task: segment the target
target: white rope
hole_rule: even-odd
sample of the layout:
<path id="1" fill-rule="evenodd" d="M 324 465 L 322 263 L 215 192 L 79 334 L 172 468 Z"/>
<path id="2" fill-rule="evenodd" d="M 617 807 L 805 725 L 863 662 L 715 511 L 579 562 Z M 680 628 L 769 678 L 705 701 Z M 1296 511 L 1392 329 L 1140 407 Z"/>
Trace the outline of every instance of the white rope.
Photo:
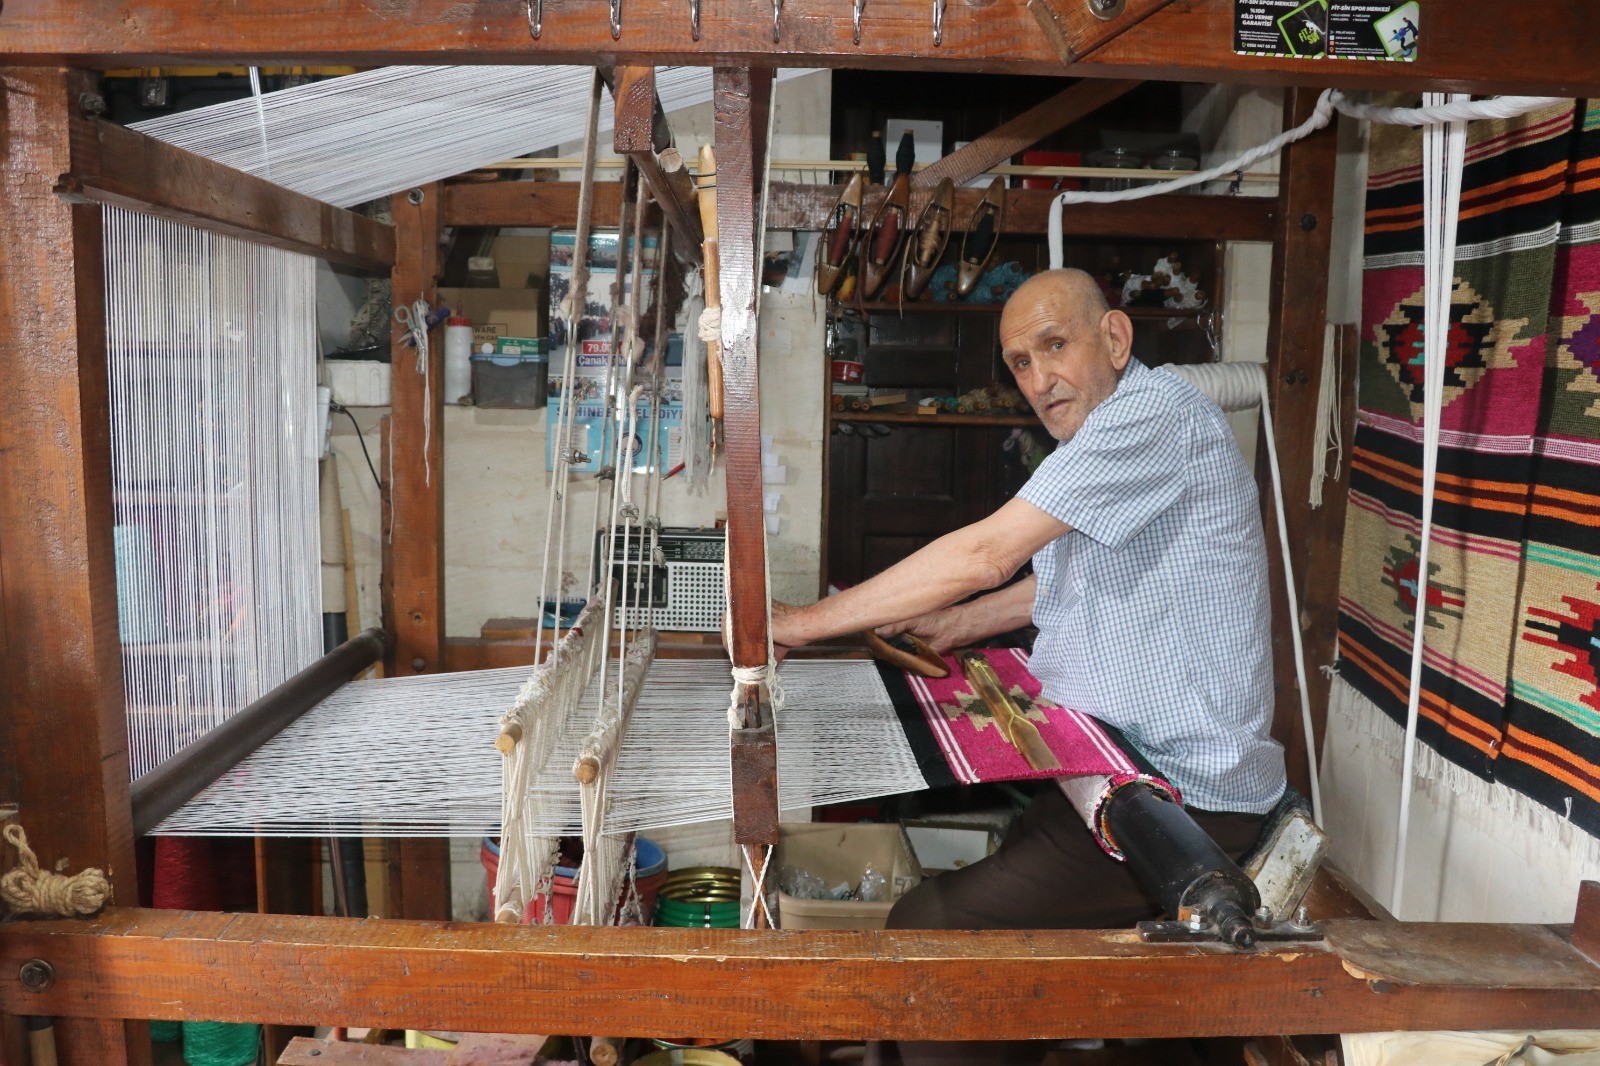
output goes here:
<path id="1" fill-rule="evenodd" d="M 1322 817 L 1318 756 L 1310 704 L 1296 578 L 1288 537 L 1281 474 L 1277 453 L 1268 386 L 1264 366 L 1252 361 L 1164 366 L 1165 370 L 1184 379 L 1208 396 L 1225 411 L 1240 411 L 1259 407 L 1272 485 L 1277 531 L 1288 602 L 1287 626 L 1291 635 L 1303 730 L 1305 734 L 1313 816 L 1320 824 Z"/>
<path id="2" fill-rule="evenodd" d="M 765 880 L 770 871 L 773 851 L 773 845 L 764 845 L 764 856 L 760 871 L 755 870 L 746 847 L 739 848 L 745 867 L 750 873 L 752 884 L 752 897 L 750 906 L 744 917 L 743 928 L 753 928 L 755 917 L 758 907 L 768 928 L 776 928 L 777 924 L 773 919 L 766 896 Z"/>
<path id="3" fill-rule="evenodd" d="M 1051 202 L 1047 227 L 1050 269 L 1060 269 L 1064 261 L 1063 208 L 1069 204 L 1121 202 L 1161 195 L 1223 179 L 1252 168 L 1259 161 L 1327 126 L 1336 110 L 1360 119 L 1387 124 L 1417 125 L 1480 118 L 1508 118 L 1568 101 L 1558 98 L 1534 97 L 1507 97 L 1453 104 L 1448 108 L 1428 106 L 1416 109 L 1402 109 L 1353 104 L 1339 91 L 1324 90 L 1306 121 L 1223 163 L 1201 171 L 1163 182 L 1114 191 L 1064 191 Z"/>
<path id="4" fill-rule="evenodd" d="M 722 319 L 722 311 L 720 307 L 703 307 L 697 319 L 698 336 L 701 341 L 709 343 L 715 341 L 720 343 L 721 339 Z"/>
<path id="5" fill-rule="evenodd" d="M 1400 918 L 1404 899 L 1405 873 L 1428 609 L 1427 604 L 1430 581 L 1430 548 L 1446 353 L 1448 348 L 1459 210 L 1466 141 L 1465 120 L 1457 119 L 1445 127 L 1430 125 L 1423 130 L 1425 320 L 1424 337 L 1423 463 L 1417 581 L 1399 812 L 1392 874 L 1390 911 Z M 1425 94 L 1424 103 L 1436 109 L 1454 103 L 1451 114 L 1459 114 L 1464 95 Z"/>

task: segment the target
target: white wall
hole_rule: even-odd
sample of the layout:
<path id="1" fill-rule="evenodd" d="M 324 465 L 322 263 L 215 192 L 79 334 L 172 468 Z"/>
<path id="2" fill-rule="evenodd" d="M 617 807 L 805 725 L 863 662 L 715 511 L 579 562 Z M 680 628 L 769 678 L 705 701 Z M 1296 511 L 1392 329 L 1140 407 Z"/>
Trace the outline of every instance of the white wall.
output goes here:
<path id="1" fill-rule="evenodd" d="M 1600 841 L 1573 827 L 1560 816 L 1504 786 L 1475 779 L 1419 744 L 1405 867 L 1403 918 L 1421 920 L 1518 922 L 1571 922 L 1580 880 L 1600 878 Z M 1336 680 L 1329 711 L 1321 777 L 1326 827 L 1332 839 L 1332 859 L 1385 905 L 1389 906 L 1398 818 L 1403 731 L 1350 686 Z"/>

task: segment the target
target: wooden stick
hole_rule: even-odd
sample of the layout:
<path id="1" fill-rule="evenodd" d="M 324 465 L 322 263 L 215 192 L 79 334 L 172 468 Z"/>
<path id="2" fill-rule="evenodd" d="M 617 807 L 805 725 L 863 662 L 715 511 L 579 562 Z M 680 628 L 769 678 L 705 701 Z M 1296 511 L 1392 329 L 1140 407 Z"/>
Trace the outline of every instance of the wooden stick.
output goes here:
<path id="1" fill-rule="evenodd" d="M 713 146 L 705 143 L 700 150 L 698 201 L 704 235 L 703 249 L 704 263 L 704 297 L 707 310 L 720 310 L 718 223 L 715 193 L 716 183 L 716 161 Z M 720 340 L 707 340 L 707 380 L 709 409 L 712 419 L 720 421 L 723 416 L 723 389 Z M 697 324 L 691 323 L 689 328 L 697 328 Z"/>

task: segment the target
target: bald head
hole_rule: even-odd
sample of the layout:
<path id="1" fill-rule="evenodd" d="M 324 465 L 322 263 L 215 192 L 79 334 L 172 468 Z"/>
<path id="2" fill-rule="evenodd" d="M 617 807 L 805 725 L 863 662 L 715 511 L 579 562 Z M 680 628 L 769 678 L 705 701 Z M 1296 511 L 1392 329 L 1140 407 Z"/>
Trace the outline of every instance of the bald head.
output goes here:
<path id="1" fill-rule="evenodd" d="M 999 330 L 1003 358 L 1048 431 L 1059 440 L 1069 440 L 1094 408 L 1113 392 L 1132 351 L 1132 324 L 1123 312 L 1110 309 L 1097 282 L 1082 270 L 1064 269 L 1039 273 L 1020 286 L 1004 306 Z"/>
<path id="2" fill-rule="evenodd" d="M 1006 316 L 1015 318 L 1032 310 L 1042 303 L 1067 312 L 1080 323 L 1096 324 L 1110 309 L 1100 285 L 1087 272 L 1073 268 L 1064 268 L 1040 272 L 1023 283 L 1008 300 L 1002 313 L 1002 334 Z"/>

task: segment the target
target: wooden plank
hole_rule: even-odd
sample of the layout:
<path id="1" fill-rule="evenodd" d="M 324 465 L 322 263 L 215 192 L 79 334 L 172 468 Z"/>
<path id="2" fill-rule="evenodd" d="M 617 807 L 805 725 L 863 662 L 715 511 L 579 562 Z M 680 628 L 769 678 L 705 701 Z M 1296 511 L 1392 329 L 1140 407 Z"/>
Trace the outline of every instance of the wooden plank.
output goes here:
<path id="1" fill-rule="evenodd" d="M 478 183 L 470 182 L 448 184 L 443 187 L 442 223 L 451 226 L 491 227 L 575 227 L 577 219 L 579 187 L 578 182 L 506 181 Z M 620 210 L 621 188 L 619 181 L 595 182 L 591 210 L 591 224 L 601 227 L 614 226 Z"/>
<path id="2" fill-rule="evenodd" d="M 1169 195 L 1122 203 L 1073 205 L 1064 210 L 1063 221 L 1068 236 L 1218 241 L 1222 240 L 1272 241 L 1278 201 L 1268 197 Z M 820 230 L 842 193 L 842 186 L 822 186 L 774 182 L 771 187 L 767 217 L 768 229 Z M 1037 237 L 1046 227 L 1050 204 L 1058 194 L 1050 190 L 1008 189 L 1001 233 Z M 985 189 L 957 189 L 954 224 L 958 231 L 964 228 Z M 866 190 L 863 213 L 871 217 L 887 192 L 882 186 Z M 932 192 L 928 189 L 913 189 L 912 214 L 915 218 Z"/>
<path id="3" fill-rule="evenodd" d="M 0 681 L 0 780 L 44 868 L 105 869 L 120 900 L 137 902 L 123 683 L 115 582 L 101 215 L 99 207 L 69 204 L 54 194 L 53 183 L 69 166 L 77 97 L 92 85 L 88 76 L 59 70 L 0 68 L 0 306 L 0 503 L 0 622 L 10 651 Z M 141 1026 L 131 1027 L 111 1017 L 56 1025 L 61 1060 L 67 1064 L 148 1062 L 149 1048 Z M 17 858 L 9 846 L 0 844 L 0 868 L 10 869 Z"/>
<path id="4" fill-rule="evenodd" d="M 393 227 L 298 193 L 108 121 L 87 118 L 73 124 L 71 167 L 62 177 L 57 191 L 69 197 L 116 205 L 190 225 L 376 273 L 388 273 L 394 258 Z"/>
<path id="5" fill-rule="evenodd" d="M 1600 1014 L 1600 970 L 1577 953 L 1557 926 L 1331 922 L 1328 944 L 1282 944 L 1240 954 L 1200 945 L 1146 945 L 1122 931 L 768 931 L 555 927 L 111 910 L 93 920 L 15 923 L 0 928 L 0 972 L 13 973 L 27 957 L 50 959 L 58 979 L 46 992 L 29 992 L 16 981 L 0 982 L 0 1011 L 73 1017 L 137 1014 L 264 1022 L 309 1022 L 469 1031 L 581 1032 L 600 1029 L 620 1035 L 746 1036 L 761 1039 L 974 1039 L 1276 1035 L 1335 1031 L 1582 1027 Z"/>
<path id="6" fill-rule="evenodd" d="M 390 523 L 387 534 L 388 603 L 384 615 L 392 632 L 394 649 L 385 674 L 391 677 L 442 671 L 445 621 L 443 533 L 443 333 L 433 330 L 427 363 L 419 369 L 418 349 L 405 345 L 406 330 L 396 324 L 393 329 L 392 356 L 393 369 L 389 479 Z M 432 307 L 437 301 L 441 199 L 437 184 L 392 197 L 397 256 L 392 277 L 393 305 L 408 307 L 419 298 Z M 409 839 L 389 842 L 389 897 L 387 913 L 398 917 L 447 919 L 450 915 L 448 841 L 433 839 Z"/>
<path id="7" fill-rule="evenodd" d="M 694 187 L 677 151 L 670 148 L 670 132 L 663 134 L 657 121 L 665 122 L 655 88 L 654 67 L 629 66 L 617 69 L 614 80 L 615 118 L 613 128 L 613 148 L 633 161 L 650 196 L 670 224 L 674 252 L 687 263 L 698 262 L 703 236 Z M 664 149 L 676 166 L 669 170 L 657 153 Z"/>
<path id="8" fill-rule="evenodd" d="M 1592 961 L 1600 964 L 1600 881 L 1584 881 L 1580 887 L 1572 939 L 1574 946 Z"/>
<path id="9" fill-rule="evenodd" d="M 1337 144 L 1336 128 L 1330 126 L 1287 148 L 1283 152 L 1276 234 L 1273 255 L 1266 370 L 1283 492 L 1288 537 L 1300 603 L 1306 603 L 1311 512 L 1308 501 L 1311 455 L 1320 444 L 1313 439 L 1324 343 L 1331 243 L 1331 220 Z M 1290 625 L 1305 627 L 1305 614 L 1292 618 L 1288 610 L 1274 509 L 1263 492 L 1264 521 L 1274 617 L 1273 640 L 1276 705 L 1272 734 L 1285 745 L 1290 783 L 1303 794 L 1310 795 L 1306 736 L 1303 728 Z M 1305 121 L 1316 101 L 1314 91 L 1295 90 L 1285 95 L 1285 126 Z M 1259 440 L 1257 468 L 1261 485 L 1268 484 L 1264 434 Z M 1307 660 L 1308 679 L 1319 663 Z"/>
<path id="10" fill-rule="evenodd" d="M 1067 127 L 1137 87 L 1140 81 L 1113 79 L 1085 79 L 1027 110 L 913 175 L 912 187 L 932 189 L 947 177 L 959 186 L 987 172 L 991 167 L 1008 161 L 1016 154 L 1032 146 L 1045 137 Z"/>
<path id="11" fill-rule="evenodd" d="M 687 6 L 680 0 L 628 0 L 621 38 L 613 41 L 605 18 L 584 6 L 547 7 L 542 37 L 531 40 L 521 4 L 503 3 L 486 8 L 453 0 L 408 0 L 402 16 L 389 5 L 330 5 L 323 0 L 234 0 L 222 24 L 207 0 L 7 0 L 0 26 L 0 47 L 12 62 L 55 64 L 67 59 L 89 66 L 232 64 L 548 63 L 669 65 L 722 63 L 1049 74 L 1219 82 L 1582 96 L 1600 95 L 1600 80 L 1586 35 L 1571 28 L 1590 25 L 1591 0 L 1551 0 L 1511 6 L 1495 0 L 1456 0 L 1428 5 L 1426 39 L 1414 63 L 1346 62 L 1239 56 L 1232 52 L 1234 4 L 1227 0 L 1196 0 L 1170 5 L 1076 64 L 1064 65 L 1021 0 L 947 6 L 942 45 L 933 44 L 928 7 L 914 4 L 868 7 L 860 45 L 853 43 L 851 7 L 836 0 L 785 0 L 780 41 L 772 41 L 771 22 L 743 5 L 704 4 L 699 41 L 692 39 Z"/>
<path id="12" fill-rule="evenodd" d="M 1034 16 L 1038 26 L 1063 63 L 1074 65 L 1162 8 L 1173 0 L 1028 0 L 1027 7 Z"/>

